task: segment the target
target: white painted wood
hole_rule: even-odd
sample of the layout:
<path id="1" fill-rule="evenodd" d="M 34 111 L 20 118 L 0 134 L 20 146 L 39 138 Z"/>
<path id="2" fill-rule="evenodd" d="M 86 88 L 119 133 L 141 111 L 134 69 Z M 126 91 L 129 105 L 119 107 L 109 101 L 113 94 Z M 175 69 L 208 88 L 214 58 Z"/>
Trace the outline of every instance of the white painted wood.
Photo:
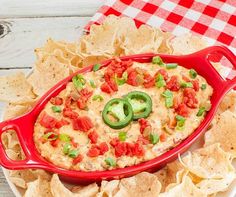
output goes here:
<path id="1" fill-rule="evenodd" d="M 32 66 L 35 60 L 34 49 L 38 47 L 43 46 L 47 39 L 50 37 L 56 40 L 65 40 L 69 42 L 77 40 L 82 32 L 84 27 L 87 23 L 91 17 L 47 17 L 45 18 L 24 18 L 8 19 L 0 20 L 0 24 L 4 24 L 5 28 L 9 28 L 11 31 L 2 38 L 0 37 L 0 68 L 23 67 L 28 67 Z"/>
<path id="2" fill-rule="evenodd" d="M 53 16 L 92 16 L 96 11 L 105 1 L 106 0 L 0 0 L 0 18 L 24 17 L 32 17 Z"/>

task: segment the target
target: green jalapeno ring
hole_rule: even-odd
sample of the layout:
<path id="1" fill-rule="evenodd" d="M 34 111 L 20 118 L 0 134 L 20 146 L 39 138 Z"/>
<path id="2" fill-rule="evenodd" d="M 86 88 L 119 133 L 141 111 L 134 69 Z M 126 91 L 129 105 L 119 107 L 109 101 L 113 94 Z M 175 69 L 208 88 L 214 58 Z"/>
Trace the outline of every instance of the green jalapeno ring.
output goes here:
<path id="1" fill-rule="evenodd" d="M 125 100 L 126 98 L 130 104 L 131 104 L 134 115 L 133 116 L 133 120 L 137 120 L 141 118 L 147 118 L 150 114 L 152 111 L 152 101 L 151 97 L 147 94 L 143 92 L 139 91 L 133 91 L 129 93 L 125 96 Z M 139 102 L 139 100 L 141 100 L 144 102 Z"/>
<path id="2" fill-rule="evenodd" d="M 129 124 L 132 121 L 133 117 L 133 112 L 131 104 L 126 100 L 124 99 L 119 98 L 115 98 L 111 100 L 106 104 L 102 113 L 103 121 L 110 127 L 114 129 L 119 129 L 123 128 Z M 109 118 L 109 114 L 114 117 L 118 121 L 113 121 Z"/>

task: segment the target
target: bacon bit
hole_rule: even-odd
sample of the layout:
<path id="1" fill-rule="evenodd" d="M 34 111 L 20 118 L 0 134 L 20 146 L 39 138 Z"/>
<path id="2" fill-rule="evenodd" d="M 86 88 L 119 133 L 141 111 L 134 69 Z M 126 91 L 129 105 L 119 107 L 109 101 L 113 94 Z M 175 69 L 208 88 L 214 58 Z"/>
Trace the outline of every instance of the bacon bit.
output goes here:
<path id="1" fill-rule="evenodd" d="M 180 87 L 180 82 L 179 84 L 178 77 L 175 75 L 170 78 L 170 79 L 167 83 L 166 88 L 172 91 L 179 91 Z"/>
<path id="2" fill-rule="evenodd" d="M 187 76 L 183 75 L 182 78 L 185 82 L 191 82 L 191 81 Z"/>
<path id="3" fill-rule="evenodd" d="M 141 134 L 143 134 L 146 128 L 150 127 L 151 129 L 151 125 L 150 124 L 146 119 L 142 118 L 138 120 L 140 126 L 140 130 Z"/>
<path id="4" fill-rule="evenodd" d="M 63 103 L 63 99 L 60 97 L 54 97 L 50 99 L 50 103 L 54 105 L 62 105 Z"/>
<path id="5" fill-rule="evenodd" d="M 91 143 L 97 143 L 98 135 L 96 131 L 95 130 L 91 131 L 88 135 L 88 137 L 91 141 Z"/>
<path id="6" fill-rule="evenodd" d="M 76 142 L 75 141 L 73 137 L 69 137 L 71 138 L 71 143 L 74 148 L 77 148 L 79 144 Z"/>
<path id="7" fill-rule="evenodd" d="M 144 83 L 143 84 L 145 88 L 149 88 L 154 86 L 155 84 L 155 78 L 150 75 L 151 74 L 145 73 L 144 76 Z"/>
<path id="8" fill-rule="evenodd" d="M 44 111 L 43 111 L 39 118 L 39 121 L 40 125 L 46 128 L 53 129 L 51 128 L 55 128 L 56 123 L 57 125 L 57 120 L 53 117 L 49 115 Z"/>
<path id="9" fill-rule="evenodd" d="M 196 91 L 195 93 L 194 89 L 190 88 L 185 88 L 183 94 L 183 101 L 188 107 L 193 108 L 197 108 L 198 101 L 196 97 Z"/>
<path id="10" fill-rule="evenodd" d="M 199 82 L 198 80 L 194 80 L 192 81 L 193 87 L 193 88 L 196 92 L 199 91 L 200 87 Z"/>
<path id="11" fill-rule="evenodd" d="M 93 124 L 90 118 L 86 116 L 80 116 L 82 117 L 77 117 L 77 118 L 72 120 L 73 129 L 75 130 L 79 130 L 85 132 L 89 131 L 94 125 Z"/>
<path id="12" fill-rule="evenodd" d="M 165 142 L 167 138 L 166 134 L 164 133 L 163 132 L 160 136 L 160 140 L 161 142 Z"/>
<path id="13" fill-rule="evenodd" d="M 145 138 L 144 136 L 140 135 L 139 134 L 137 142 L 142 144 L 145 145 L 149 144 L 150 142 L 148 138 L 147 137 Z"/>
<path id="14" fill-rule="evenodd" d="M 96 157 L 100 155 L 100 151 L 98 147 L 95 145 L 93 145 L 89 150 L 87 154 L 87 156 L 92 157 Z"/>
<path id="15" fill-rule="evenodd" d="M 98 146 L 100 151 L 100 155 L 102 155 L 109 150 L 109 148 L 106 142 L 103 142 Z"/>
<path id="16" fill-rule="evenodd" d="M 183 116 L 184 117 L 188 117 L 189 115 L 189 110 L 187 106 L 185 105 L 187 104 L 182 103 L 181 104 L 180 103 L 176 109 L 175 107 L 175 112 L 179 115 Z"/>
<path id="17" fill-rule="evenodd" d="M 73 165 L 75 165 L 79 163 L 83 160 L 83 157 L 80 153 L 73 161 Z"/>
<path id="18" fill-rule="evenodd" d="M 68 120 L 62 119 L 59 121 L 58 120 L 55 126 L 57 129 L 61 128 L 63 126 L 68 125 L 71 123 L 67 121 Z"/>
<path id="19" fill-rule="evenodd" d="M 174 129 L 175 128 L 177 123 L 176 118 L 170 119 L 169 117 L 168 126 L 170 129 Z"/>
<path id="20" fill-rule="evenodd" d="M 164 69 L 159 69 L 155 75 L 154 77 L 156 78 L 158 75 L 159 74 L 161 74 L 163 76 L 164 80 L 168 80 L 169 76 L 168 78 L 168 72 Z"/>
<path id="21" fill-rule="evenodd" d="M 72 109 L 70 108 L 64 108 L 63 111 L 63 116 L 66 117 L 70 118 L 71 119 L 75 119 L 80 115 L 76 112 L 72 111 Z"/>

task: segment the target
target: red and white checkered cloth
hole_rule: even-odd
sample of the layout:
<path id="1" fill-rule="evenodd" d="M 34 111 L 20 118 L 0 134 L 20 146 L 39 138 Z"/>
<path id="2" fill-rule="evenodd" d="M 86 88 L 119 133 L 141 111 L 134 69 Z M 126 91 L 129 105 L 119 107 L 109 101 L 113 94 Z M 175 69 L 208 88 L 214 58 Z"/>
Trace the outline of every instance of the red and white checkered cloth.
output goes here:
<path id="1" fill-rule="evenodd" d="M 164 0 L 107 0 L 103 6 L 99 9 L 85 28 L 87 31 L 92 23 L 100 24 L 104 20 L 106 16 L 113 14 L 119 16 L 127 16 L 133 19 L 138 27 L 142 24 L 147 24 L 154 27 L 158 27 L 165 31 L 171 32 L 175 35 L 179 35 L 190 32 L 196 35 L 202 36 L 211 45 L 220 43 L 225 45 L 236 54 L 236 0 Z M 224 71 L 224 76 L 234 75 L 235 73 L 229 68 Z"/>

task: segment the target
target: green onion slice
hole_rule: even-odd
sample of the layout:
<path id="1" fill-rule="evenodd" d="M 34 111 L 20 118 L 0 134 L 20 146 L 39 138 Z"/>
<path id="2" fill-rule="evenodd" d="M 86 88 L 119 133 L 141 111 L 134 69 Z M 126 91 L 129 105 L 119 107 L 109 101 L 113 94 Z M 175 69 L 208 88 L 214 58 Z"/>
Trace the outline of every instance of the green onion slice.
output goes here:
<path id="1" fill-rule="evenodd" d="M 203 115 L 206 110 L 206 108 L 204 107 L 200 107 L 198 112 L 197 115 L 199 117 Z"/>
<path id="2" fill-rule="evenodd" d="M 169 69 L 174 69 L 178 67 L 178 64 L 176 63 L 168 63 L 167 65 L 166 63 L 166 68 Z"/>
<path id="3" fill-rule="evenodd" d="M 47 133 L 42 136 L 43 138 L 43 139 L 51 141 L 53 141 L 57 139 L 58 139 L 58 135 L 53 132 L 49 132 Z M 53 137 L 50 136 L 54 135 L 53 136 Z"/>
<path id="4" fill-rule="evenodd" d="M 63 147 L 63 152 L 66 156 L 68 154 L 72 146 L 70 143 L 66 143 Z"/>
<path id="5" fill-rule="evenodd" d="M 59 139 L 64 142 L 70 142 L 71 140 L 70 136 L 66 134 L 63 133 L 59 135 Z"/>
<path id="6" fill-rule="evenodd" d="M 156 80 L 155 85 L 158 89 L 159 88 L 166 86 L 166 83 L 162 75 L 160 74 L 158 74 Z"/>
<path id="7" fill-rule="evenodd" d="M 190 82 L 183 82 L 182 84 L 181 82 L 181 87 L 184 88 L 192 88 L 193 86 L 194 85 Z"/>
<path id="8" fill-rule="evenodd" d="M 163 95 L 161 96 L 165 97 L 165 105 L 168 109 L 169 108 L 173 106 L 173 93 L 169 90 L 167 90 L 161 94 Z"/>
<path id="9" fill-rule="evenodd" d="M 77 75 L 72 78 L 73 86 L 74 84 L 75 88 L 82 89 L 86 82 L 86 81 L 82 75 L 80 74 Z"/>
<path id="10" fill-rule="evenodd" d="M 106 164 L 113 167 L 117 165 L 116 164 L 113 158 L 109 157 L 105 159 Z"/>
<path id="11" fill-rule="evenodd" d="M 93 71 L 95 72 L 99 70 L 101 66 L 101 64 L 95 64 L 93 67 Z"/>
<path id="12" fill-rule="evenodd" d="M 54 113 L 60 113 L 62 111 L 60 107 L 58 106 L 52 106 L 51 108 Z"/>
<path id="13" fill-rule="evenodd" d="M 72 158 L 76 158 L 79 154 L 79 150 L 77 149 L 78 150 L 74 149 L 73 150 L 69 150 L 68 155 L 68 156 Z"/>
<path id="14" fill-rule="evenodd" d="M 152 63 L 155 64 L 157 64 L 161 66 L 164 66 L 163 59 L 162 61 L 161 57 L 157 56 L 154 56 L 152 59 Z"/>
<path id="15" fill-rule="evenodd" d="M 194 79 L 195 78 L 197 77 L 197 73 L 194 69 L 190 69 L 189 72 L 190 77 Z"/>
<path id="16" fill-rule="evenodd" d="M 159 135 L 157 134 L 150 134 L 149 138 L 152 144 L 155 144 L 159 142 Z"/>
<path id="17" fill-rule="evenodd" d="M 119 132 L 119 140 L 121 141 L 125 141 L 127 137 L 127 132 Z"/>
<path id="18" fill-rule="evenodd" d="M 175 117 L 177 121 L 177 124 L 176 129 L 179 130 L 183 130 L 184 128 L 185 123 L 186 119 L 182 116 L 178 115 Z"/>
<path id="19" fill-rule="evenodd" d="M 100 95 L 94 95 L 92 99 L 93 101 L 100 100 L 98 101 L 103 101 L 105 99 Z"/>
<path id="20" fill-rule="evenodd" d="M 94 81 L 92 80 L 90 80 L 90 85 L 92 88 L 96 88 L 97 87 Z"/>
<path id="21" fill-rule="evenodd" d="M 201 87 L 202 90 L 205 90 L 207 86 L 206 84 L 202 84 Z"/>

